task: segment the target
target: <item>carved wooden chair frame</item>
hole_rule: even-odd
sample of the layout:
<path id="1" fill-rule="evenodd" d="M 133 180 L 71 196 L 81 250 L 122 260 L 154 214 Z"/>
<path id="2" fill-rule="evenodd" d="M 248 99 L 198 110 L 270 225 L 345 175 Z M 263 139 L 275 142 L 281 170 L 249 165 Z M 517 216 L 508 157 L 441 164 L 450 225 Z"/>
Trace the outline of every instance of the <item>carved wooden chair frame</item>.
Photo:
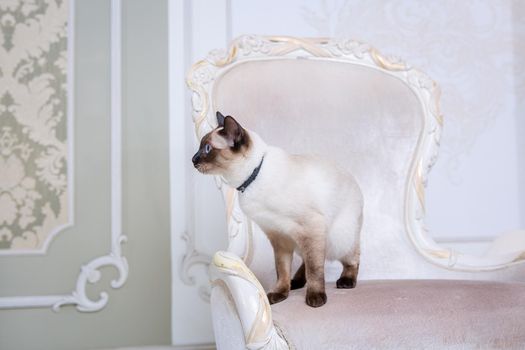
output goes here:
<path id="1" fill-rule="evenodd" d="M 300 58 L 343 62 L 372 68 L 394 77 L 407 85 L 419 100 L 423 113 L 423 125 L 417 143 L 405 189 L 404 212 L 406 232 L 416 251 L 432 264 L 455 271 L 486 271 L 499 269 L 525 261 L 525 253 L 502 254 L 491 256 L 478 256 L 462 253 L 440 246 L 431 236 L 425 226 L 425 190 L 428 175 L 437 158 L 443 119 L 439 106 L 440 90 L 436 83 L 423 73 L 396 58 L 384 56 L 368 44 L 352 40 L 321 38 L 265 37 L 248 35 L 237 38 L 227 50 L 213 50 L 207 57 L 193 65 L 187 77 L 187 84 L 192 91 L 193 119 L 198 140 L 217 125 L 214 106 L 214 82 L 222 75 L 243 62 L 256 60 L 289 59 Z M 234 300 L 244 299 L 249 308 L 237 308 L 248 348 L 288 348 L 284 339 L 280 337 L 272 322 L 271 311 L 263 288 L 245 264 L 249 265 L 252 257 L 252 239 L 253 225 L 240 210 L 236 190 L 228 187 L 220 177 L 216 177 L 216 182 L 224 197 L 227 211 L 229 244 L 228 252 L 217 252 L 211 263 L 212 284 L 225 284 Z"/>

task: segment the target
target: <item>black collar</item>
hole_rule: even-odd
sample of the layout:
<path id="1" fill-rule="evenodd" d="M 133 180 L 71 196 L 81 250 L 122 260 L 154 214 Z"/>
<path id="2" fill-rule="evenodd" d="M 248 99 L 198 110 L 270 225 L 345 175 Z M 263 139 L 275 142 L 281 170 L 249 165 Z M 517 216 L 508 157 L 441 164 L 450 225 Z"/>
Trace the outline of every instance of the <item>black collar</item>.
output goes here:
<path id="1" fill-rule="evenodd" d="M 264 158 L 264 154 L 263 156 L 260 163 L 259 164 L 253 171 L 251 175 L 249 176 L 247 180 L 238 187 L 236 189 L 241 192 L 241 193 L 245 191 L 248 186 L 255 180 L 259 172 L 262 165 Z"/>

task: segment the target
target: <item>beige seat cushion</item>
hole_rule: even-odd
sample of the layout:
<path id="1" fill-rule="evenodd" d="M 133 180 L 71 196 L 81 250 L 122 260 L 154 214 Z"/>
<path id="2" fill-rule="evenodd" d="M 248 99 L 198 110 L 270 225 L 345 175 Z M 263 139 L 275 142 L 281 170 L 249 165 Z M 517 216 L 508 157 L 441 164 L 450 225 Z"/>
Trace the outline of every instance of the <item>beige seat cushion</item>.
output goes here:
<path id="1" fill-rule="evenodd" d="M 352 290 L 336 289 L 333 283 L 327 285 L 328 302 L 323 307 L 315 309 L 307 306 L 304 301 L 305 289 L 293 291 L 287 300 L 272 306 L 274 322 L 295 349 L 459 349 L 525 349 L 525 283 L 514 283 L 438 280 L 391 280 L 387 281 L 362 281 Z"/>

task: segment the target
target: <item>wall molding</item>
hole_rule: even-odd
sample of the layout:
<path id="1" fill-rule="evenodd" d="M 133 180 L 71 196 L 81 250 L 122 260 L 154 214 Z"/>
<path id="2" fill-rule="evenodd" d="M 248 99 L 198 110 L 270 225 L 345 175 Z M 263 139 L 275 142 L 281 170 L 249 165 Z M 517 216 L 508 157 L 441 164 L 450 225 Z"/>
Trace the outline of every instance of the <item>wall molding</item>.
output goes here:
<path id="1" fill-rule="evenodd" d="M 198 324 L 205 323 L 207 328 L 210 319 L 208 311 L 190 323 L 181 317 L 181 309 L 189 302 L 188 308 L 203 310 L 209 310 L 209 296 L 210 290 L 207 268 L 211 260 L 211 255 L 202 249 L 201 245 L 203 237 L 196 230 L 194 209 L 196 205 L 195 192 L 194 171 L 189 162 L 195 141 L 191 131 L 193 127 L 188 117 L 191 113 L 191 95 L 185 84 L 186 74 L 195 56 L 200 56 L 199 52 L 229 42 L 231 35 L 231 0 L 219 0 L 212 3 L 195 2 L 188 0 L 168 1 L 169 35 L 169 102 L 170 124 L 169 128 L 170 158 L 170 198 L 172 277 L 172 344 L 180 344 L 176 349 L 195 349 L 197 345 L 185 345 L 190 343 L 203 344 L 201 349 L 214 349 L 215 345 L 207 342 L 214 339 L 211 327 L 197 335 L 191 330 Z M 180 301 L 183 296 L 185 301 Z"/>
<path id="2" fill-rule="evenodd" d="M 73 291 L 69 294 L 37 296 L 11 297 L 0 297 L 0 308 L 25 308 L 50 307 L 55 311 L 59 311 L 60 307 L 66 305 L 75 305 L 78 311 L 89 312 L 98 311 L 105 307 L 109 299 L 108 292 L 101 292 L 97 300 L 90 299 L 85 292 L 87 283 L 94 284 L 100 281 L 102 274 L 100 270 L 103 267 L 114 267 L 118 272 L 118 278 L 111 281 L 111 287 L 115 289 L 123 286 L 127 279 L 129 267 L 126 258 L 122 255 L 121 244 L 128 239 L 122 233 L 122 149 L 121 145 L 122 141 L 121 135 L 122 131 L 122 115 L 121 111 L 122 101 L 121 93 L 122 87 L 121 70 L 122 32 L 122 0 L 111 0 L 111 251 L 106 255 L 97 257 L 82 266 Z M 74 6 L 75 0 L 70 1 L 70 20 L 68 25 L 73 26 Z M 72 112 L 72 105 L 67 111 Z"/>
<path id="3" fill-rule="evenodd" d="M 186 74 L 193 59 L 194 44 L 193 27 L 195 23 L 193 3 L 189 1 L 180 1 L 175 5 L 170 2 L 169 18 L 170 48 L 170 62 L 184 62 L 176 67 L 170 64 L 170 158 L 172 218 L 172 242 L 179 242 L 182 238 L 186 243 L 185 251 L 182 257 L 182 261 L 176 261 L 179 266 L 173 266 L 173 272 L 178 271 L 179 275 L 173 277 L 180 279 L 185 285 L 196 288 L 199 296 L 204 302 L 209 303 L 210 291 L 209 285 L 198 285 L 194 276 L 190 271 L 195 265 L 201 265 L 206 268 L 201 270 L 206 272 L 212 258 L 210 254 L 203 252 L 198 249 L 197 239 L 193 223 L 195 219 L 192 210 L 186 208 L 194 208 L 194 203 L 192 190 L 193 184 L 191 180 L 193 168 L 187 167 L 187 150 L 193 148 L 193 139 L 190 135 L 191 128 L 184 117 L 191 113 L 192 108 L 189 102 L 188 90 L 184 83 L 187 79 Z M 222 31 L 213 31 L 213 35 L 208 38 L 211 42 L 209 47 L 214 47 L 213 42 L 224 42 L 227 46 L 231 40 L 232 32 L 232 12 L 231 0 L 225 0 L 214 3 L 213 17 L 224 16 L 224 27 Z M 176 247 L 172 246 L 172 252 L 177 252 Z M 207 273 L 203 276 L 207 281 Z M 180 193 L 185 193 L 182 198 Z M 206 17 L 201 20 L 206 21 Z"/>

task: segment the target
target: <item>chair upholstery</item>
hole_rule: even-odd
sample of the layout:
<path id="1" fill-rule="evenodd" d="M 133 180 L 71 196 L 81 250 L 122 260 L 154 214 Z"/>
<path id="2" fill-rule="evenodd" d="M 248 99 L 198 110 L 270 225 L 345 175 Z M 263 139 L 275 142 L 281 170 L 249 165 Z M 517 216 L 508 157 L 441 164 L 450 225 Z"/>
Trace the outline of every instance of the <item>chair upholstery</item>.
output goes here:
<path id="1" fill-rule="evenodd" d="M 501 242 L 491 255 L 473 257 L 439 246 L 427 233 L 424 223 L 425 204 L 424 191 L 428 173 L 436 158 L 442 122 L 438 104 L 439 93 L 436 84 L 422 73 L 398 61 L 388 60 L 368 45 L 348 40 L 277 38 L 245 36 L 234 41 L 228 51 L 213 51 L 207 59 L 196 63 L 188 77 L 188 84 L 193 92 L 193 116 L 198 138 L 215 126 L 215 110 L 232 115 L 248 128 L 256 131 L 267 143 L 279 146 L 292 153 L 315 153 L 335 160 L 355 176 L 362 189 L 365 204 L 359 282 L 354 290 L 338 290 L 328 285 L 328 304 L 315 310 L 304 304 L 304 289 L 293 291 L 288 299 L 270 307 L 265 294 L 275 280 L 273 252 L 265 235 L 240 212 L 236 192 L 217 179 L 225 198 L 229 229 L 229 252 L 217 252 L 210 267 L 212 286 L 211 304 L 218 349 L 358 349 L 381 348 L 397 349 L 418 348 L 519 348 L 524 346 L 525 323 L 520 316 L 525 310 L 524 285 L 520 283 L 478 282 L 463 280 L 490 280 L 525 281 L 525 270 L 518 264 L 525 259 L 521 247 L 509 255 L 508 244 Z M 337 264 L 327 264 L 327 281 L 334 281 L 342 268 Z M 294 259 L 295 269 L 300 259 Z"/>
<path id="2" fill-rule="evenodd" d="M 328 302 L 323 308 L 313 309 L 304 304 L 304 290 L 294 290 L 287 300 L 271 306 L 274 320 L 290 344 L 297 349 L 328 349 L 332 350 L 367 349 L 525 349 L 525 284 L 496 282 L 436 280 L 385 280 L 362 282 L 357 288 L 349 290 L 336 289 L 333 283 L 327 286 Z"/>

